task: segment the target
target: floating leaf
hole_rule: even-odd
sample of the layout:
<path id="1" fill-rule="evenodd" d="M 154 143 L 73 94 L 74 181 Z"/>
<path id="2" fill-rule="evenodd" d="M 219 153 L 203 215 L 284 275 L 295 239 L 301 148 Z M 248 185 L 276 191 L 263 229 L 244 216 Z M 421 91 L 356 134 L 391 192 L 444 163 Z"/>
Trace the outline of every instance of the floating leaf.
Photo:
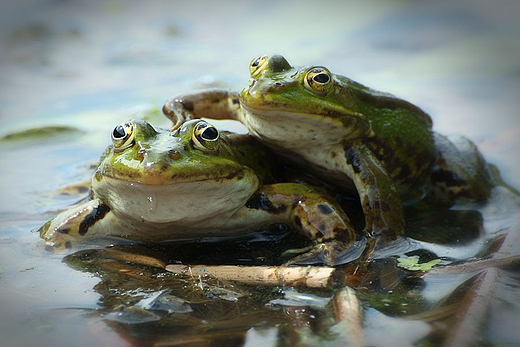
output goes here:
<path id="1" fill-rule="evenodd" d="M 76 134 L 80 132 L 80 130 L 76 128 L 69 126 L 43 126 L 41 127 L 36 127 L 10 133 L 0 137 L 0 141 L 38 140 L 44 140 L 53 139 L 60 135 L 65 135 Z"/>
<path id="2" fill-rule="evenodd" d="M 438 259 L 435 259 L 425 263 L 419 263 L 419 256 L 415 255 L 410 257 L 404 256 L 397 259 L 397 266 L 411 271 L 426 271 L 430 270 L 442 260 Z"/>

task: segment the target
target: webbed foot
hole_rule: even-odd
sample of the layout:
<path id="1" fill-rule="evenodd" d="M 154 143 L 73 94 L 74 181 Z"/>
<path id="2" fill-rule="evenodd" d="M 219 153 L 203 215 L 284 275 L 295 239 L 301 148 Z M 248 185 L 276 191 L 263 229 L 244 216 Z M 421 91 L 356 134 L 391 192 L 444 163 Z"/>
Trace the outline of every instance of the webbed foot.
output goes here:
<path id="1" fill-rule="evenodd" d="M 345 243 L 338 240 L 334 240 L 317 244 L 309 249 L 310 248 L 303 249 L 303 253 L 295 256 L 288 260 L 284 265 L 293 265 L 297 264 L 301 265 L 318 264 L 322 264 L 330 266 L 335 266 L 347 263 L 358 259 L 364 251 L 366 243 L 366 238 L 361 240 L 352 242 L 353 243 Z"/>

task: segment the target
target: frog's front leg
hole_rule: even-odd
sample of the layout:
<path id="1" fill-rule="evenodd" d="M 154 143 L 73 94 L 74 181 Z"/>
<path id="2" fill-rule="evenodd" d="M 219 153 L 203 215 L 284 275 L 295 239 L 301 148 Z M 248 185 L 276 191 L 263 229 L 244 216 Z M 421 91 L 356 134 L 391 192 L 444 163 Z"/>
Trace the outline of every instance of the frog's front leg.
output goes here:
<path id="1" fill-rule="evenodd" d="M 39 229 L 40 237 L 47 241 L 48 244 L 54 247 L 70 247 L 73 240 L 99 235 L 105 233 L 110 224 L 113 220 L 114 216 L 109 207 L 98 199 L 94 199 L 87 202 L 62 212 L 45 224 Z"/>
<path id="2" fill-rule="evenodd" d="M 285 223 L 292 227 L 308 238 L 314 241 L 315 245 L 313 249 L 308 252 L 291 259 L 291 262 L 320 261 L 333 266 L 336 257 L 350 245 L 357 237 L 348 217 L 339 205 L 321 189 L 308 185 L 293 183 L 279 183 L 262 187 L 246 204 L 246 208 L 257 212 L 270 214 L 272 221 Z"/>
<path id="3" fill-rule="evenodd" d="M 351 144 L 349 143 L 344 145 L 346 165 L 346 173 L 353 181 L 358 192 L 365 217 L 365 231 L 368 236 L 377 236 L 381 235 L 389 239 L 394 239 L 398 236 L 404 233 L 405 222 L 399 193 L 386 171 L 379 161 L 367 147 L 363 143 Z"/>
<path id="4" fill-rule="evenodd" d="M 239 98 L 237 93 L 225 90 L 216 89 L 178 96 L 171 99 L 163 106 L 163 111 L 164 115 L 171 119 L 174 124 L 173 129 L 177 128 L 186 121 L 192 119 L 204 118 L 221 119 L 228 119 L 241 120 L 242 114 Z"/>

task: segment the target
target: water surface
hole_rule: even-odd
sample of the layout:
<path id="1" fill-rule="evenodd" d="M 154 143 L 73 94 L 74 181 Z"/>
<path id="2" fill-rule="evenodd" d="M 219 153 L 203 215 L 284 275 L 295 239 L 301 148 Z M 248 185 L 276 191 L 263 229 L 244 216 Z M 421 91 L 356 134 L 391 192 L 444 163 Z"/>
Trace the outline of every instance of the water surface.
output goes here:
<path id="1" fill-rule="evenodd" d="M 202 88 L 219 87 L 238 89 L 247 80 L 249 60 L 264 53 L 281 53 L 294 65 L 319 64 L 371 87 L 393 93 L 420 106 L 432 116 L 436 130 L 445 133 L 461 133 L 474 140 L 488 160 L 499 167 L 505 180 L 515 188 L 520 189 L 520 100 L 520 38 L 519 7 L 516 1 L 498 1 L 488 5 L 471 1 L 376 1 L 365 3 L 345 1 L 317 2 L 153 1 L 27 1 L 5 2 L 0 7 L 0 102 L 1 136 L 42 126 L 69 127 L 48 137 L 24 136 L 1 143 L 0 168 L 0 281 L 0 332 L 4 345 L 129 345 L 124 339 L 100 319 L 85 316 L 85 310 L 98 308 L 101 294 L 93 288 L 101 280 L 90 272 L 78 271 L 62 262 L 63 255 L 46 252 L 34 231 L 63 208 L 79 199 L 82 195 L 55 195 L 57 189 L 90 178 L 91 166 L 110 142 L 110 130 L 120 122 L 160 107 L 173 95 Z M 485 328 L 488 340 L 506 345 L 520 344 L 520 336 L 513 324 L 520 316 L 518 305 L 496 306 Z M 479 209 L 484 215 L 484 226 L 489 235 L 504 229 L 520 227 L 517 204 L 493 202 Z M 506 304 L 518 302 L 518 271 L 501 273 L 505 278 L 499 290 Z M 372 308 L 365 313 L 370 323 L 366 331 L 391 331 L 393 326 Z M 275 330 L 259 331 L 252 329 L 245 344 L 274 344 Z M 453 253 L 466 257 L 476 254 L 483 246 L 479 243 L 474 248 L 454 249 Z M 153 125 L 168 126 L 167 118 L 153 118 Z M 392 342 L 396 345 L 411 343 L 394 336 Z M 433 296 L 440 291 L 430 287 L 424 292 Z M 384 345 L 378 338 L 368 338 L 369 343 Z"/>

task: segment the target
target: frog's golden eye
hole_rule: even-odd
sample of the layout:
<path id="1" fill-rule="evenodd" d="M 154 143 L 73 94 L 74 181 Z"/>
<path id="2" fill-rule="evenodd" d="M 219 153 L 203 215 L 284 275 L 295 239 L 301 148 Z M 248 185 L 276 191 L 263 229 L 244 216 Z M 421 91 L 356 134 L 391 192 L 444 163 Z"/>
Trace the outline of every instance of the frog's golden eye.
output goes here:
<path id="1" fill-rule="evenodd" d="M 219 131 L 213 126 L 203 121 L 201 121 L 195 126 L 192 137 L 192 143 L 194 148 L 200 150 L 204 152 L 213 152 L 218 151 L 219 145 Z"/>
<path id="2" fill-rule="evenodd" d="M 134 124 L 131 122 L 124 122 L 115 127 L 112 133 L 112 141 L 115 149 L 121 151 L 134 145 L 135 143 L 135 137 Z"/>
<path id="3" fill-rule="evenodd" d="M 255 78 L 259 76 L 263 69 L 266 65 L 264 64 L 268 61 L 268 57 L 267 55 L 263 55 L 263 56 L 253 59 L 250 64 L 250 74 L 252 78 Z"/>
<path id="4" fill-rule="evenodd" d="M 332 87 L 332 77 L 330 72 L 326 68 L 322 67 L 314 67 L 308 71 L 306 77 L 305 75 L 304 84 L 305 88 L 314 93 L 319 94 L 326 94 Z"/>

